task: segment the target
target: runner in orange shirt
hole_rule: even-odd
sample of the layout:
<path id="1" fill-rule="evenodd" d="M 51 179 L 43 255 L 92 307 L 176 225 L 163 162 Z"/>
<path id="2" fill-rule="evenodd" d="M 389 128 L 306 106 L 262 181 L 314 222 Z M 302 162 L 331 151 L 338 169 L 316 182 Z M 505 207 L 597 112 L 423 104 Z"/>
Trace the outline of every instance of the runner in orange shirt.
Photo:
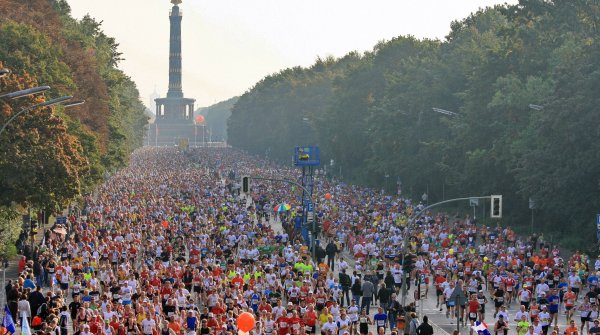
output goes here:
<path id="1" fill-rule="evenodd" d="M 576 294 L 573 292 L 571 287 L 569 286 L 566 293 L 564 295 L 564 301 L 566 312 L 566 319 L 568 324 L 571 321 L 573 313 L 575 303 L 576 299 Z"/>
<path id="2" fill-rule="evenodd" d="M 572 335 L 579 334 L 579 332 L 574 320 L 571 320 L 568 327 L 565 329 L 564 334 L 565 335 Z"/>

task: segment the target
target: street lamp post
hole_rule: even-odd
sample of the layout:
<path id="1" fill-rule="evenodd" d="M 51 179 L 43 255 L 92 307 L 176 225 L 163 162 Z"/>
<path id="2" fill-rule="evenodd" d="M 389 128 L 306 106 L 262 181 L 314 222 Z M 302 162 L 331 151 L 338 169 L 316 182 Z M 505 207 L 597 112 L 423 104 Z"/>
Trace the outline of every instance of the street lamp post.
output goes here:
<path id="1" fill-rule="evenodd" d="M 389 186 L 388 181 L 390 176 L 389 173 L 387 173 L 384 175 L 385 181 L 385 186 L 384 184 L 385 190 L 385 192 L 383 193 L 387 193 L 389 188 Z"/>
<path id="2" fill-rule="evenodd" d="M 19 116 L 36 108 L 41 107 L 41 108 L 50 106 L 58 104 L 64 102 L 73 98 L 72 96 L 65 96 L 53 99 L 24 108 L 10 118 L 0 129 L 0 136 L 4 132 L 6 128 L 13 120 Z M 69 107 L 79 105 L 84 103 L 84 101 L 75 101 L 71 103 L 65 103 L 64 106 Z M 33 94 L 32 92 L 28 94 Z"/>
<path id="3" fill-rule="evenodd" d="M 11 71 L 9 69 L 3 68 L 1 69 L 0 70 L 0 78 L 1 78 L 11 73 Z"/>
<path id="4" fill-rule="evenodd" d="M 459 116 L 459 114 L 455 112 L 433 107 L 432 110 L 435 112 L 446 115 L 451 116 Z"/>
<path id="5" fill-rule="evenodd" d="M 492 196 L 476 196 L 478 197 L 473 197 L 457 198 L 445 200 L 427 206 L 419 210 L 414 213 L 408 218 L 405 226 L 403 231 L 402 250 L 401 261 L 404 266 L 405 263 L 405 256 L 407 252 L 408 248 L 408 241 L 410 237 L 410 233 L 417 218 L 430 209 L 437 206 L 448 203 L 453 202 L 475 199 L 490 199 Z M 402 306 L 405 306 L 406 299 L 407 293 L 407 281 L 410 280 L 410 274 L 403 272 L 402 275 L 403 279 L 402 284 L 401 298 L 401 302 Z"/>
<path id="6" fill-rule="evenodd" d="M 64 103 L 63 106 L 68 107 L 76 106 L 85 103 L 84 99 L 70 102 L 65 102 L 73 98 L 72 96 L 63 96 L 58 98 L 53 99 L 24 108 L 10 118 L 0 129 L 0 136 L 4 132 L 6 128 L 13 120 L 19 116 L 36 108 L 40 108 L 52 106 L 58 104 Z M 50 88 L 46 86 L 16 92 L 7 94 L 2 96 L 12 99 L 45 91 Z M 31 241 L 31 247 L 33 253 L 34 243 L 34 237 L 32 233 L 33 229 L 31 217 L 31 213 L 29 211 L 29 218 Z"/>
<path id="7" fill-rule="evenodd" d="M 528 107 L 531 109 L 539 111 L 544 109 L 544 106 L 540 105 L 533 104 L 529 104 Z"/>
<path id="8" fill-rule="evenodd" d="M 531 197 L 529 199 L 529 208 L 531 211 L 531 234 L 533 234 L 534 228 L 534 210 L 536 209 L 537 205 L 535 200 Z"/>
<path id="9" fill-rule="evenodd" d="M 9 93 L 0 95 L 0 99 L 15 99 L 43 92 L 48 90 L 51 88 L 48 86 L 41 86 L 39 87 L 35 87 L 27 89 Z"/>

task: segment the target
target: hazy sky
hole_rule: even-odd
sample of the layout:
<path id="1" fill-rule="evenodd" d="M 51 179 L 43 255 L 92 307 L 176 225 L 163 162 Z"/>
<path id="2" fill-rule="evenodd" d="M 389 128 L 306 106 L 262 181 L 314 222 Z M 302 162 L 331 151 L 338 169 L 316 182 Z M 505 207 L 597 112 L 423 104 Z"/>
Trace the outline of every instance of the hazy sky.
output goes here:
<path id="1" fill-rule="evenodd" d="M 517 0 L 500 1 L 496 0 L 372 0 L 368 1 L 350 0 L 184 0 L 180 7 L 183 12 L 182 30 L 183 56 L 183 88 L 185 97 L 196 98 L 198 108 L 242 94 L 265 76 L 291 66 L 310 66 L 317 57 L 342 56 L 349 52 L 370 50 L 379 41 L 409 34 L 421 38 L 445 38 L 453 20 L 462 19 L 480 8 Z M 125 59 L 119 66 L 137 83 L 144 103 L 149 104 L 149 97 L 155 87 L 160 96 L 165 96 L 168 84 L 168 67 L 169 11 L 172 5 L 169 0 L 69 0 L 74 17 L 80 18 L 87 13 L 103 22 L 103 29 L 108 35 L 116 38 Z"/>

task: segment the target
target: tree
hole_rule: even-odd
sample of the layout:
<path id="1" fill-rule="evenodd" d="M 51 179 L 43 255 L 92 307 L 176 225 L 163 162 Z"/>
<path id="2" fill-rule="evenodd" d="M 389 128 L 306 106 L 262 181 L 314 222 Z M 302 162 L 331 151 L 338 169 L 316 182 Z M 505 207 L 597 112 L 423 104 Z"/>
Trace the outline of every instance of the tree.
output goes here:
<path id="1" fill-rule="evenodd" d="M 67 201 L 78 195 L 80 191 L 81 177 L 88 169 L 88 162 L 82 155 L 83 151 L 77 138 L 69 134 L 63 120 L 53 112 L 51 107 L 31 107 L 44 101 L 43 95 L 7 101 L 0 101 L 0 124 L 4 124 L 16 113 L 23 109 L 30 109 L 8 124 L 0 139 L 1 143 L 11 143 L 0 147 L 0 205 L 9 206 L 13 203 L 34 205 L 51 211 L 65 205 Z M 15 91 L 37 85 L 36 81 L 26 74 L 19 76 L 14 74 L 0 80 L 0 92 Z"/>

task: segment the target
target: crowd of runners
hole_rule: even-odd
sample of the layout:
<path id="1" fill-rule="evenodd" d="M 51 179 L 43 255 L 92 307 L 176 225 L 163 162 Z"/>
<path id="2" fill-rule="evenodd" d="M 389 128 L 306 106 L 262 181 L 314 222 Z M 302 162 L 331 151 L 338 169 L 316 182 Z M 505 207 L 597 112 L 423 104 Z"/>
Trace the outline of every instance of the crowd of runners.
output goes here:
<path id="1" fill-rule="evenodd" d="M 25 318 L 34 331 L 50 335 L 232 335 L 236 333 L 236 316 L 247 310 L 255 315 L 254 335 L 320 334 L 324 335 L 385 334 L 431 335 L 434 331 L 423 315 L 416 315 L 415 298 L 435 300 L 436 311 L 467 326 L 484 323 L 490 332 L 525 335 L 553 334 L 600 334 L 598 301 L 600 260 L 591 260 L 577 251 L 567 258 L 541 236 L 519 237 L 509 227 L 485 227 L 469 217 L 428 212 L 418 215 L 405 252 L 416 255 L 415 268 L 410 270 L 410 280 L 405 280 L 402 264 L 403 231 L 410 217 L 425 207 L 396 195 L 386 195 L 380 191 L 348 185 L 322 176 L 315 181 L 316 214 L 323 229 L 316 261 L 294 226 L 300 195 L 285 182 L 253 181 L 251 195 L 240 194 L 239 176 L 247 175 L 298 180 L 298 170 L 277 166 L 232 149 L 216 148 L 182 152 L 174 148 L 144 148 L 135 151 L 128 167 L 110 177 L 95 193 L 86 196 L 83 210 L 70 212 L 67 224 L 48 230 L 43 242 L 20 262 L 21 276 L 5 286 L 9 310 L 19 324 Z M 405 307 L 401 305 L 402 285 L 417 287 L 423 296 L 409 294 Z M 291 210 L 275 214 L 273 207 L 284 202 L 291 203 Z M 465 293 L 466 300 L 456 299 L 458 289 Z M 494 310 L 493 317 L 486 317 L 486 311 Z"/>

